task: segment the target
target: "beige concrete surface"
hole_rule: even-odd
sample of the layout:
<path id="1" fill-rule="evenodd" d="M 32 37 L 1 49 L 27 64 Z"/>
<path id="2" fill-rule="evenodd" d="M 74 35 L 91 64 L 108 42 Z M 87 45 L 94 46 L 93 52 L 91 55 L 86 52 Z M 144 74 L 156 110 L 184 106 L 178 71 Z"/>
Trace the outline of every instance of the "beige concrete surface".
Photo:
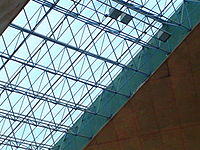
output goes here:
<path id="1" fill-rule="evenodd" d="M 141 88 L 101 131 L 97 135 L 85 149 L 86 150 L 200 150 L 200 41 L 200 23 L 179 46 L 174 52 L 156 72 Z"/>
<path id="2" fill-rule="evenodd" d="M 26 4 L 29 0 L 0 0 L 0 36 L 7 27 L 9 23 L 13 20 Z"/>

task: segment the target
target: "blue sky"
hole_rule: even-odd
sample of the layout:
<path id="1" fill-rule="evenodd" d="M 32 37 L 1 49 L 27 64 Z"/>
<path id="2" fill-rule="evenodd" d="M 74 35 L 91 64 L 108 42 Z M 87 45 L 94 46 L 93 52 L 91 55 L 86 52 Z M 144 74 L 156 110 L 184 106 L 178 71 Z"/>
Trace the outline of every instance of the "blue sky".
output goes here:
<path id="1" fill-rule="evenodd" d="M 68 0 L 60 0 L 54 9 L 49 12 L 50 7 L 56 0 L 36 0 L 30 1 L 27 5 L 14 20 L 12 24 L 31 31 L 35 32 L 52 39 L 51 41 L 46 40 L 19 30 L 9 26 L 0 38 L 0 66 L 3 66 L 0 72 L 0 94 L 1 92 L 0 112 L 4 112 L 18 113 L 24 115 L 28 115 L 27 120 L 36 119 L 47 121 L 55 125 L 61 123 L 61 126 L 72 126 L 83 112 L 72 108 L 72 106 L 87 109 L 88 107 L 109 83 L 111 83 L 123 68 L 76 51 L 59 44 L 55 44 L 52 40 L 55 40 L 88 52 L 125 65 L 141 50 L 142 46 L 126 39 L 141 39 L 145 43 L 154 36 L 162 24 L 133 11 L 110 0 L 83 0 L 79 3 Z M 16 138 L 32 141 L 36 145 L 41 142 L 49 146 L 55 144 L 64 133 L 62 132 L 57 132 L 41 126 L 36 126 L 6 118 L 0 118 L 0 135 L 12 136 L 17 142 Z M 144 6 L 142 9 L 155 15 L 162 13 L 165 17 L 161 17 L 165 20 L 176 10 L 183 0 L 175 0 L 171 4 L 169 0 L 138 0 L 131 3 L 138 7 Z M 119 9 L 134 17 L 128 25 L 125 25 L 118 20 L 115 20 L 105 16 L 111 7 Z M 8 146 L 0 146 L 1 149 L 15 149 Z M 46 6 L 43 7 L 39 2 L 45 2 Z M 9 60 L 5 65 L 2 64 Z M 44 17 L 47 12 L 48 16 Z"/>

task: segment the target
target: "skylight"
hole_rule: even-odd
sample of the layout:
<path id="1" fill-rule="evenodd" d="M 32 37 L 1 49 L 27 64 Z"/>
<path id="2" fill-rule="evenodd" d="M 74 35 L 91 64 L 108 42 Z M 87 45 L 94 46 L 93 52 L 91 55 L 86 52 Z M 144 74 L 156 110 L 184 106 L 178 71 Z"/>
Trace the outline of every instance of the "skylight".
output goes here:
<path id="1" fill-rule="evenodd" d="M 143 47 L 152 47 L 148 42 L 150 39 L 155 38 L 159 41 L 164 42 L 154 35 L 165 24 L 179 25 L 178 23 L 170 21 L 169 17 L 174 13 L 181 4 L 183 0 L 136 0 L 132 1 L 112 0 L 31 0 L 9 26 L 0 38 L 0 101 L 0 150 L 25 149 L 47 149 L 52 147 L 67 131 L 95 100 L 115 78 L 123 68 L 138 71 L 137 68 L 130 68 L 126 66 Z M 108 12 L 113 8 L 132 17 L 128 23 L 124 23 L 120 17 L 113 19 Z M 110 92 L 129 97 L 129 95 L 110 90 Z"/>

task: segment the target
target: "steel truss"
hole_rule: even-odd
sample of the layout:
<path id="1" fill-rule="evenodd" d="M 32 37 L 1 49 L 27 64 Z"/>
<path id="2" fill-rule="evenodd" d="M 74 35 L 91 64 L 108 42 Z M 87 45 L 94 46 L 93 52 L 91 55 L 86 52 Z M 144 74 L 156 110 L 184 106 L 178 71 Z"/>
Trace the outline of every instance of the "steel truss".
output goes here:
<path id="1" fill-rule="evenodd" d="M 0 135 L 0 140 L 2 143 L 5 139 L 6 137 L 7 141 L 3 143 L 5 144 L 4 145 L 19 149 L 19 148 L 22 149 L 30 150 L 37 149 L 37 150 L 48 149 L 52 146 L 51 145 L 43 144 L 38 143 L 26 140 L 24 140 L 17 138 L 9 137 L 4 135 Z M 38 146 L 39 145 L 41 146 Z"/>
<path id="2" fill-rule="evenodd" d="M 99 0 L 68 0 L 66 5 L 66 0 L 34 0 L 29 2 L 0 38 L 0 78 L 0 149 L 50 149 L 64 134 L 69 134 L 89 139 L 90 137 L 73 132 L 70 129 L 84 112 L 105 119 L 110 119 L 110 116 L 106 116 L 90 108 L 90 106 L 102 92 L 107 92 L 119 96 L 129 98 L 131 94 L 119 92 L 120 85 L 115 85 L 111 88 L 107 87 L 118 75 L 122 71 L 130 71 L 141 76 L 149 77 L 152 72 L 145 72 L 140 69 L 142 65 L 139 60 L 131 66 L 126 66 L 138 53 L 143 48 L 154 49 L 169 56 L 169 51 L 149 43 L 148 40 L 154 38 L 158 43 L 162 42 L 156 35 L 158 30 L 165 31 L 160 27 L 165 24 L 176 26 L 189 30 L 190 28 L 182 25 L 181 22 L 174 22 L 169 19 L 168 9 L 174 13 L 180 3 L 176 0 L 168 2 L 161 8 L 161 1 L 157 0 L 152 4 L 152 8 L 146 7 L 150 0 L 145 1 Z M 114 8 L 114 7 L 131 15 L 133 19 L 129 24 L 125 25 L 119 21 L 108 17 L 109 8 Z M 155 9 L 159 6 L 159 10 Z"/>

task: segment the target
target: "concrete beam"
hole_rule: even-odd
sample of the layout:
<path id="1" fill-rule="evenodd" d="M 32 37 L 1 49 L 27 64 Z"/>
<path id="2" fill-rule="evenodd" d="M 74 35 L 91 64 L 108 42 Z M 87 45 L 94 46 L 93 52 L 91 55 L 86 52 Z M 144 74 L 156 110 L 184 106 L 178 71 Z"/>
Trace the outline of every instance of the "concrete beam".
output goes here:
<path id="1" fill-rule="evenodd" d="M 0 36 L 8 26 L 8 25 L 18 14 L 27 3 L 30 0 L 1 0 L 0 5 Z"/>

